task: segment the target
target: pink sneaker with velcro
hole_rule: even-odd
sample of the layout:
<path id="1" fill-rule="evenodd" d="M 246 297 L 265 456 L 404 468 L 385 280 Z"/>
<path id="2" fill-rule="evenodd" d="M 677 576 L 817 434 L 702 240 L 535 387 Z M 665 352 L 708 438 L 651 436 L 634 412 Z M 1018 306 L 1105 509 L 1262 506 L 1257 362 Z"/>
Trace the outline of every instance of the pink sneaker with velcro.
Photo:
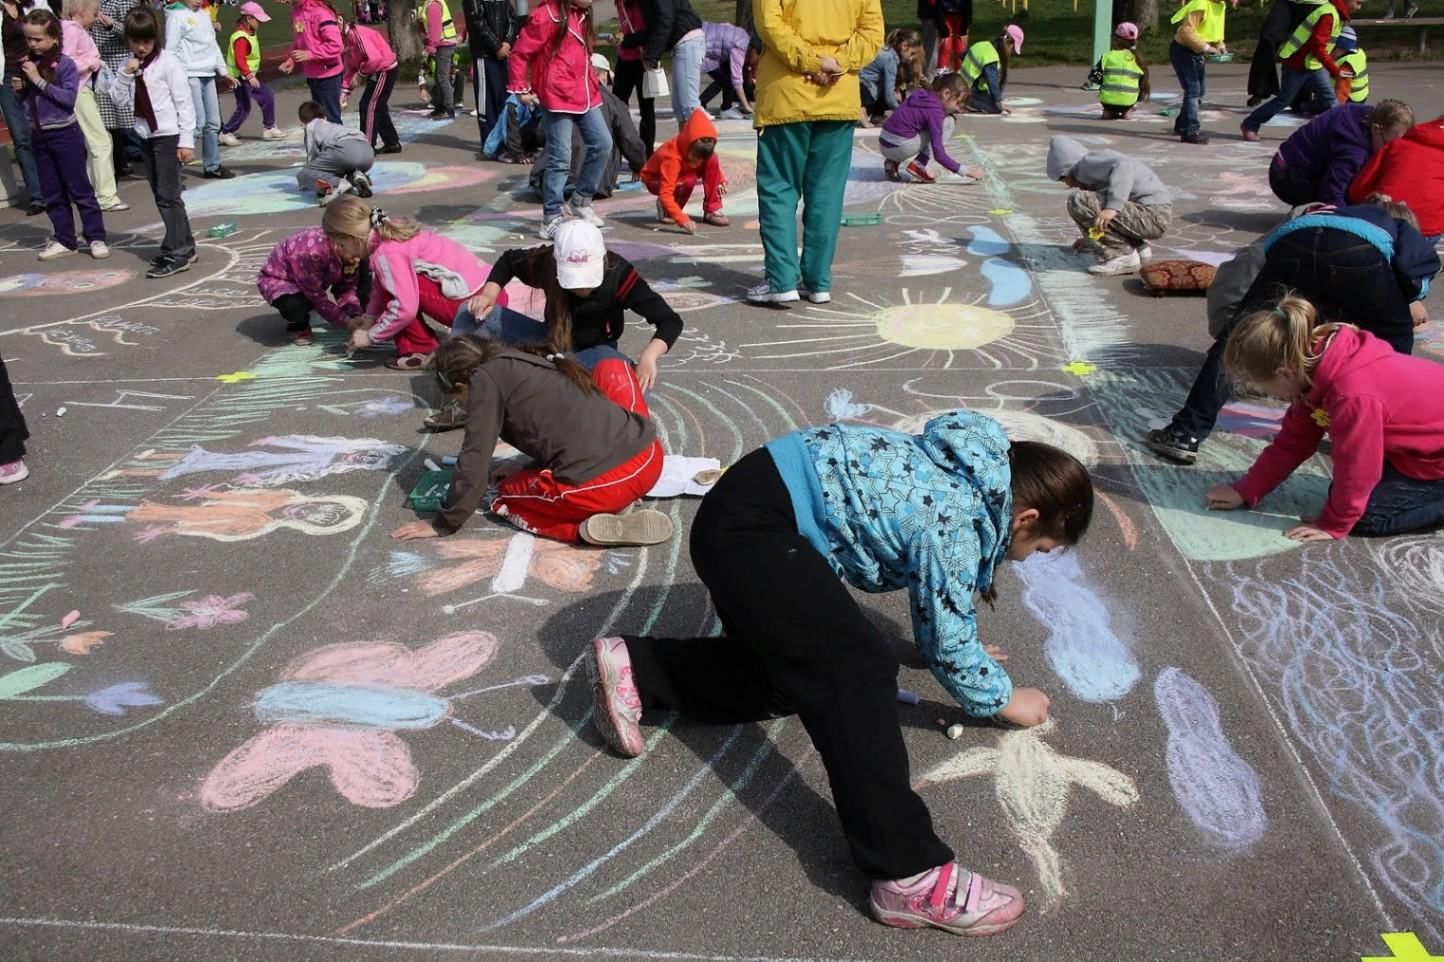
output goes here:
<path id="1" fill-rule="evenodd" d="M 633 680 L 631 663 L 625 642 L 620 636 L 595 639 L 585 661 L 586 671 L 594 693 L 594 724 L 607 745 L 625 757 L 635 758 L 644 752 L 645 742 L 640 726 L 642 707 L 639 693 Z"/>
<path id="2" fill-rule="evenodd" d="M 957 935 L 988 936 L 1003 932 L 1014 924 L 1024 911 L 1024 902 L 1019 890 L 964 869 L 955 860 L 929 872 L 915 882 L 906 885 L 898 881 L 874 881 L 869 905 L 873 915 L 882 924 L 903 928 L 936 927 Z"/>

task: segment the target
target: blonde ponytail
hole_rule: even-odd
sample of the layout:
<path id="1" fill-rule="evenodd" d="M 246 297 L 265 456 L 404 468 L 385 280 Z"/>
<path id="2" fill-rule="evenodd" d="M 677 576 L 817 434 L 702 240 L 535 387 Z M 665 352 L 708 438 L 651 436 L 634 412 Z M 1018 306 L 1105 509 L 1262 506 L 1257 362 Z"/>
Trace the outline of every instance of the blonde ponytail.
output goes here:
<path id="1" fill-rule="evenodd" d="M 1291 291 L 1272 308 L 1253 312 L 1241 319 L 1227 340 L 1224 356 L 1224 367 L 1233 381 L 1246 386 L 1260 385 L 1277 377 L 1280 368 L 1293 371 L 1310 381 L 1322 355 L 1323 345 L 1316 347 L 1321 339 L 1325 342 L 1342 324 L 1321 324 L 1318 310 L 1312 303 Z"/>

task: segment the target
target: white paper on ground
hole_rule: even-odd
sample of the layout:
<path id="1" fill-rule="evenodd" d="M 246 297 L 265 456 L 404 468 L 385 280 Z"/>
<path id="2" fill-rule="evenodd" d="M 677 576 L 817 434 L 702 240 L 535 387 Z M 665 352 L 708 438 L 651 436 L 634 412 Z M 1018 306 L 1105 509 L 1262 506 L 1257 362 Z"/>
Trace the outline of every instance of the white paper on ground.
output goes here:
<path id="1" fill-rule="evenodd" d="M 721 469 L 721 461 L 715 458 L 666 455 L 661 475 L 657 483 L 645 496 L 651 498 L 666 498 L 684 495 L 703 497 L 713 486 L 698 484 L 694 479 L 699 472 L 709 469 Z"/>

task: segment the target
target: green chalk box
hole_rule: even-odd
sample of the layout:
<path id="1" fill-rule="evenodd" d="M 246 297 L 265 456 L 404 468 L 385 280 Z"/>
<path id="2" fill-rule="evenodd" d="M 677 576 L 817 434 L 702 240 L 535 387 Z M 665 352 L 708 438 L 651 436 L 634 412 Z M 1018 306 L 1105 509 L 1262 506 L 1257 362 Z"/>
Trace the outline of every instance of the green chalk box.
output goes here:
<path id="1" fill-rule="evenodd" d="M 844 214 L 841 221 L 842 226 L 875 226 L 880 225 L 882 221 L 882 217 L 880 213 L 852 213 L 850 214 Z"/>
<path id="2" fill-rule="evenodd" d="M 415 511 L 435 511 L 439 509 L 448 489 L 454 471 L 449 470 L 429 471 L 422 475 L 409 494 L 408 503 Z"/>
<path id="3" fill-rule="evenodd" d="M 228 236 L 236 232 L 238 228 L 236 224 L 232 222 L 228 222 L 212 226 L 207 232 L 207 236 L 214 238 L 220 238 Z"/>

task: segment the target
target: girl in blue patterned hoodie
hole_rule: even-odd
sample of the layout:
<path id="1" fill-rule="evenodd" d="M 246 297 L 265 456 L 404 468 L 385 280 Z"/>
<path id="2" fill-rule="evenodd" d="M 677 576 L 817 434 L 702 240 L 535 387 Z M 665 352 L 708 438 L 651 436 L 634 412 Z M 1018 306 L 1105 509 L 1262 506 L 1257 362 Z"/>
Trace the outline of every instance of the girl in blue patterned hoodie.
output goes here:
<path id="1" fill-rule="evenodd" d="M 1094 492 L 1086 469 L 1070 455 L 1044 444 L 1010 441 L 998 423 L 976 412 L 954 411 L 930 419 L 919 436 L 870 427 L 835 424 L 784 435 L 732 466 L 702 503 L 691 531 L 691 557 L 723 625 L 723 636 L 686 639 L 615 637 L 594 640 L 585 660 L 596 698 L 595 722 L 608 745 L 632 758 L 645 748 L 640 725 L 643 710 L 674 711 L 707 722 L 734 723 L 798 714 L 821 757 L 854 861 L 872 881 L 871 908 L 878 921 L 900 927 L 935 926 L 957 934 L 988 935 L 1011 927 L 1024 908 L 1018 890 L 964 870 L 934 833 L 926 805 L 912 789 L 896 701 L 898 664 L 889 643 L 866 617 L 840 579 L 866 592 L 908 589 L 915 641 L 934 675 L 969 714 L 1029 727 L 1047 719 L 1048 697 L 1036 689 L 1014 687 L 992 647 L 979 643 L 974 618 L 975 594 L 991 601 L 996 564 L 1078 542 L 1090 522 Z"/>

